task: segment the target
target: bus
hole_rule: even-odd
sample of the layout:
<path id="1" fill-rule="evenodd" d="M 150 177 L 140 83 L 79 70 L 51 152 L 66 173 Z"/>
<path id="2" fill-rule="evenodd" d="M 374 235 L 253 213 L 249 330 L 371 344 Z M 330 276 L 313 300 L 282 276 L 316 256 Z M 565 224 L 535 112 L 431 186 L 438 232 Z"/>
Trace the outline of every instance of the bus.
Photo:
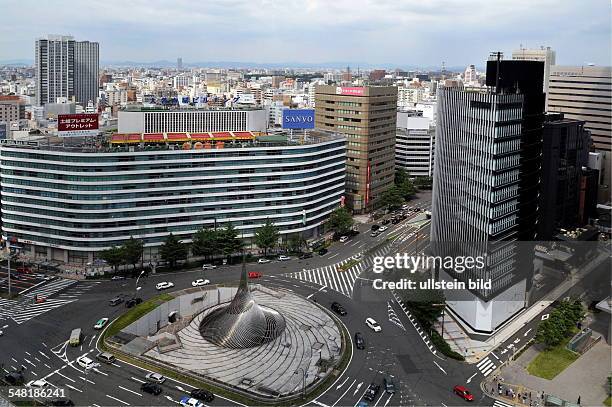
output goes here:
<path id="1" fill-rule="evenodd" d="M 82 333 L 80 328 L 77 328 L 72 330 L 70 337 L 69 344 L 72 346 L 76 346 L 80 345 Z"/>

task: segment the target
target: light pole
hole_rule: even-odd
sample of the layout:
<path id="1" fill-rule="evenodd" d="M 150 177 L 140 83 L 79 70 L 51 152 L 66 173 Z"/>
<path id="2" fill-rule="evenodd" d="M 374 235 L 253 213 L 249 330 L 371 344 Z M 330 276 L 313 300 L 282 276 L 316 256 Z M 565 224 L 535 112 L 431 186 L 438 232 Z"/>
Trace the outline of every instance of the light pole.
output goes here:
<path id="1" fill-rule="evenodd" d="M 135 292 L 134 297 L 136 297 L 137 292 L 143 287 L 141 287 L 138 286 L 138 282 L 139 280 L 145 272 L 145 270 L 142 270 L 138 277 L 137 277 L 135 285 Z"/>
<path id="2" fill-rule="evenodd" d="M 306 397 L 305 396 L 305 382 L 307 375 L 306 371 L 301 367 L 298 367 L 294 372 L 294 374 L 298 374 L 298 371 L 301 370 L 302 372 L 302 398 Z"/>
<path id="3" fill-rule="evenodd" d="M 444 303 L 440 304 L 432 304 L 433 307 L 442 308 L 442 317 L 441 334 L 442 338 L 443 338 L 444 332 L 445 311 L 446 304 Z"/>

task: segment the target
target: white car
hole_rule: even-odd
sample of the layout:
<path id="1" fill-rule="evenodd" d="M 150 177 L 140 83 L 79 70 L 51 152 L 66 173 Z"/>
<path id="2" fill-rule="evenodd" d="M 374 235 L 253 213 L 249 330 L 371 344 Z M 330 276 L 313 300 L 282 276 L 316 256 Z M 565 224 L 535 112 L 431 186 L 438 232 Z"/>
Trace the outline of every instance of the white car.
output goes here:
<path id="1" fill-rule="evenodd" d="M 212 264 L 203 264 L 202 267 L 203 270 L 212 270 L 217 268 L 218 267 Z"/>
<path id="2" fill-rule="evenodd" d="M 403 210 L 407 210 L 409 207 L 409 205 L 405 204 L 401 206 L 402 211 Z"/>
<path id="3" fill-rule="evenodd" d="M 340 237 L 339 241 L 342 243 L 344 243 L 348 241 L 349 239 L 349 237 L 347 236 L 343 236 L 341 237 Z"/>
<path id="4" fill-rule="evenodd" d="M 263 264 L 270 263 L 271 260 L 270 260 L 266 258 L 259 258 L 258 261 L 259 264 Z"/>
<path id="5" fill-rule="evenodd" d="M 279 261 L 287 261 L 291 259 L 291 257 L 284 255 L 280 255 L 278 258 Z"/>
<path id="6" fill-rule="evenodd" d="M 366 321 L 365 320 L 367 326 L 375 332 L 379 332 L 383 330 L 382 329 L 380 325 L 372 318 L 367 318 Z"/>
<path id="7" fill-rule="evenodd" d="M 39 380 L 34 380 L 27 383 L 26 386 L 27 387 L 38 388 L 43 388 L 47 386 L 49 384 L 43 379 L 37 379 Z"/>
<path id="8" fill-rule="evenodd" d="M 94 329 L 100 329 L 104 328 L 104 326 L 108 323 L 109 319 L 110 318 L 102 318 L 97 321 L 98 322 L 94 325 Z"/>
<path id="9" fill-rule="evenodd" d="M 190 284 L 194 287 L 197 287 L 206 285 L 210 284 L 210 280 L 206 279 L 198 279 L 194 281 Z"/>
<path id="10" fill-rule="evenodd" d="M 181 400 L 179 404 L 182 406 L 187 407 L 204 407 L 204 405 L 200 400 L 186 396 L 181 399 Z"/>
<path id="11" fill-rule="evenodd" d="M 147 381 L 156 383 L 161 384 L 167 379 L 162 375 L 158 373 L 153 372 L 148 374 L 144 377 L 148 380 Z"/>
<path id="12" fill-rule="evenodd" d="M 156 289 L 159 290 L 167 289 L 175 286 L 174 285 L 172 282 L 161 282 L 157 284 L 156 285 Z"/>
<path id="13" fill-rule="evenodd" d="M 387 230 L 388 228 L 385 226 L 381 226 L 378 230 L 379 232 L 383 232 Z"/>
<path id="14" fill-rule="evenodd" d="M 86 356 L 82 356 L 76 359 L 78 365 L 87 370 L 100 366 L 100 364 L 93 361 L 93 360 Z"/>
<path id="15" fill-rule="evenodd" d="M 3 336 L 4 333 L 1 329 L 0 332 L 0 336 Z"/>

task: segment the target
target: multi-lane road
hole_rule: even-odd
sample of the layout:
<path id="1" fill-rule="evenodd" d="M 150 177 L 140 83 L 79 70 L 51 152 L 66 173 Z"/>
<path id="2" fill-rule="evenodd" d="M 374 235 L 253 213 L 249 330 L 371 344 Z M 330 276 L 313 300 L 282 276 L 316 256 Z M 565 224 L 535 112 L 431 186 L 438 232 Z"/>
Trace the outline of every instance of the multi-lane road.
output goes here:
<path id="1" fill-rule="evenodd" d="M 353 338 L 355 332 L 361 332 L 367 342 L 364 350 L 354 349 L 352 360 L 333 385 L 308 405 L 329 406 L 357 406 L 371 382 L 382 384 L 383 376 L 394 380 L 397 391 L 393 394 L 380 392 L 370 406 L 431 405 L 456 405 L 462 402 L 452 392 L 453 385 L 464 384 L 476 367 L 472 365 L 446 359 L 432 353 L 390 292 L 372 289 L 372 256 L 381 256 L 400 251 L 414 251 L 418 240 L 427 236 L 425 227 L 419 233 L 409 218 L 376 237 L 370 237 L 370 224 L 362 225 L 362 232 L 347 242 L 334 244 L 326 255 L 303 260 L 276 261 L 268 264 L 249 264 L 249 271 L 260 271 L 264 276 L 257 281 L 264 285 L 292 291 L 326 307 L 335 301 L 342 303 L 349 314 L 341 318 Z M 153 396 L 139 390 L 147 371 L 122 361 L 106 364 L 88 372 L 78 366 L 75 360 L 80 356 L 97 354 L 96 344 L 99 332 L 92 327 L 102 317 L 114 318 L 126 311 L 123 304 L 112 307 L 107 300 L 119 295 L 130 297 L 135 293 L 136 281 L 132 279 L 113 281 L 73 281 L 60 279 L 41 285 L 16 301 L 0 303 L 0 327 L 5 333 L 0 339 L 0 363 L 4 372 L 23 370 L 27 380 L 45 379 L 53 386 L 67 389 L 72 400 L 79 405 L 175 405 L 192 387 L 172 380 L 164 382 L 161 396 Z M 172 281 L 177 289 L 187 288 L 195 278 L 207 278 L 212 284 L 238 280 L 241 266 L 226 266 L 213 270 L 197 270 L 167 274 L 156 274 L 140 280 L 138 295 L 146 299 L 158 294 L 155 285 L 162 281 Z M 67 341 L 73 328 L 82 328 L 85 337 L 79 347 L 69 347 Z M 372 332 L 365 324 L 366 317 L 372 317 L 382 326 L 382 332 Z M 480 393 L 475 382 L 470 388 L 479 404 L 493 404 Z M 237 405 L 234 401 L 217 396 L 210 405 Z M 411 206 L 426 207 L 430 201 L 422 199 Z M 33 300 L 38 293 L 47 300 L 37 305 Z M 343 266 L 350 261 L 350 267 Z"/>

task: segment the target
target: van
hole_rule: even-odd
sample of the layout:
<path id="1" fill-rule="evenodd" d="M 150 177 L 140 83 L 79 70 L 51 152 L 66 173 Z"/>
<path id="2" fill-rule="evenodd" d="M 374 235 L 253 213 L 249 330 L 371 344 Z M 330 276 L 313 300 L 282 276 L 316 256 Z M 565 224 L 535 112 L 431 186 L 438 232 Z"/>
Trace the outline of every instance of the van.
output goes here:
<path id="1" fill-rule="evenodd" d="M 110 364 L 114 363 L 116 359 L 115 356 L 107 352 L 97 353 L 96 359 L 102 362 Z"/>
<path id="2" fill-rule="evenodd" d="M 75 328 L 77 329 L 72 330 L 70 337 L 69 344 L 72 346 L 79 346 L 81 342 L 81 336 L 82 336 L 80 328 Z"/>

